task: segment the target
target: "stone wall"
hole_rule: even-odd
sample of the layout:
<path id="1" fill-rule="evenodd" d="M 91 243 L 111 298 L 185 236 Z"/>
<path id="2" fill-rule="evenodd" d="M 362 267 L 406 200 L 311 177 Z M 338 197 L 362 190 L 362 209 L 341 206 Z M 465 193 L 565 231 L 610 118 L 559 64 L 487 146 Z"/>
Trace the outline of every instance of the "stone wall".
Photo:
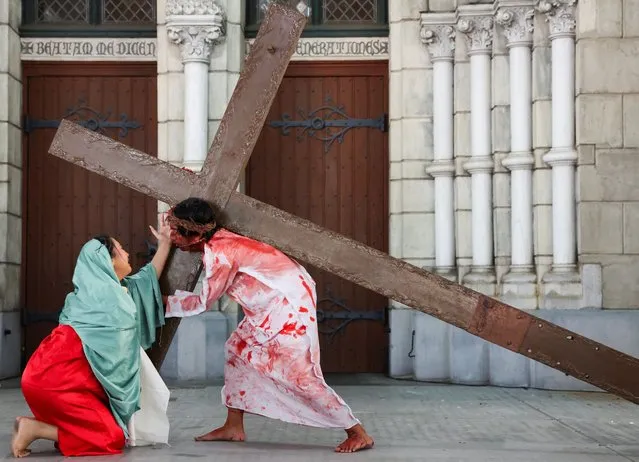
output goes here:
<path id="1" fill-rule="evenodd" d="M 434 233 L 433 180 L 425 173 L 426 163 L 432 159 L 432 67 L 428 56 L 418 39 L 420 34 L 420 12 L 426 9 L 428 1 L 402 1 L 389 1 L 390 37 L 390 107 L 389 111 L 390 127 L 390 187 L 389 191 L 390 235 L 389 252 L 392 256 L 403 259 L 417 266 L 434 266 Z M 406 334 L 412 331 L 413 312 L 395 303 L 390 315 L 391 331 L 399 334 L 391 336 L 390 361 L 391 375 L 396 376 L 410 373 L 412 366 L 408 356 L 411 346 L 411 336 Z"/>
<path id="2" fill-rule="evenodd" d="M 576 68 L 576 114 L 577 122 L 576 141 L 579 154 L 578 177 L 578 239 L 580 260 L 585 263 L 592 262 L 601 263 L 603 270 L 603 307 L 610 309 L 639 308 L 639 197 L 639 0 L 591 0 L 579 2 L 577 25 Z"/>
<path id="3" fill-rule="evenodd" d="M 558 71 L 559 95 L 566 95 L 572 84 L 570 69 L 561 69 L 571 58 L 564 40 L 564 57 L 552 66 L 552 44 L 555 37 L 571 37 L 570 1 L 561 1 L 555 16 L 542 8 L 530 14 L 534 30 L 531 40 L 510 31 L 510 40 L 532 41 L 532 128 L 532 191 L 534 277 L 532 297 L 513 299 L 503 293 L 505 272 L 512 270 L 513 258 L 511 215 L 514 207 L 513 172 L 503 166 L 511 152 L 511 58 L 504 24 L 495 24 L 490 47 L 491 108 L 492 208 L 494 263 L 497 283 L 491 294 L 526 309 L 535 309 L 534 314 L 634 356 L 639 350 L 639 341 L 628 332 L 639 325 L 639 311 L 612 311 L 616 308 L 638 308 L 639 290 L 634 288 L 634 270 L 639 268 L 639 238 L 634 238 L 632 225 L 639 222 L 638 160 L 639 130 L 633 126 L 633 103 L 639 103 L 639 58 L 635 57 L 639 43 L 639 29 L 633 22 L 639 14 L 639 1 L 581 1 L 577 7 L 576 82 L 576 141 L 579 158 L 577 177 L 577 241 L 574 247 L 579 263 L 566 278 L 553 238 L 553 186 L 553 165 L 565 166 L 567 161 L 545 157 L 550 153 L 571 155 L 565 137 L 553 138 L 553 108 L 570 108 L 570 97 L 553 101 L 553 69 Z M 420 89 L 428 97 L 419 103 L 434 104 L 429 92 L 442 78 L 431 71 L 441 53 L 442 29 L 435 24 L 448 24 L 449 18 L 483 10 L 465 5 L 481 3 L 502 6 L 500 1 L 431 0 L 427 2 L 410 1 L 391 9 L 391 95 L 401 95 L 401 102 L 391 100 L 391 248 L 394 255 L 422 266 L 429 266 L 432 248 L 439 249 L 432 220 L 422 216 L 417 224 L 405 220 L 411 200 L 401 186 L 407 177 L 394 163 L 406 163 L 405 145 L 424 141 L 408 140 L 401 128 L 413 104 L 406 102 L 403 76 L 417 63 L 422 63 Z M 474 384 L 591 390 L 595 388 L 540 364 L 483 341 L 431 317 L 397 307 L 391 313 L 391 377 L 409 376 L 419 380 Z M 466 165 L 473 155 L 471 119 L 471 88 L 478 76 L 471 77 L 470 55 L 483 54 L 481 41 L 488 35 L 477 36 L 472 49 L 458 26 L 454 54 L 454 154 L 455 280 L 462 283 L 473 264 L 471 176 Z M 408 41 L 421 39 L 432 63 L 417 54 L 410 60 L 404 56 Z M 423 159 L 437 158 L 441 153 L 432 147 L 439 134 L 437 130 L 421 149 Z M 406 34 L 421 10 L 425 28 L 420 36 Z M 437 186 L 423 197 L 421 206 L 428 211 L 439 190 Z M 419 261 L 405 251 L 418 244 L 427 258 Z M 438 108 L 423 108 L 421 112 L 438 121 Z M 479 21 L 470 27 L 470 33 L 479 34 Z M 603 267 L 603 303 L 601 295 L 601 267 Z M 569 197 L 564 187 L 558 197 Z M 502 2 L 509 7 L 519 8 L 512 2 Z M 571 127 L 558 123 L 556 129 Z M 558 218 L 568 221 L 569 213 Z"/>
<path id="4" fill-rule="evenodd" d="M 21 6 L 19 0 L 5 0 L 0 3 L 0 379 L 18 375 L 20 367 L 21 335 L 20 312 L 20 275 L 22 223 L 21 218 L 21 177 L 22 173 L 21 130 L 22 93 L 21 80 L 20 44 L 18 30 L 20 22 Z"/>

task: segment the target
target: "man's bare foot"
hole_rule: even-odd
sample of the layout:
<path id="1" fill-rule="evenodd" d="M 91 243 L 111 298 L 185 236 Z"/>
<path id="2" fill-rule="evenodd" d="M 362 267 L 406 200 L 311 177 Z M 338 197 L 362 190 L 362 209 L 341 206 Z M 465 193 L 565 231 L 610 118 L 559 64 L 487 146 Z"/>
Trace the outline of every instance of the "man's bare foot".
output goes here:
<path id="1" fill-rule="evenodd" d="M 238 427 L 230 426 L 225 424 L 225 425 L 206 434 L 196 437 L 194 441 L 203 442 L 221 441 L 240 442 L 245 442 L 245 433 L 243 427 Z"/>
<path id="2" fill-rule="evenodd" d="M 368 435 L 363 427 L 359 424 L 347 430 L 346 431 L 348 438 L 335 448 L 335 452 L 344 453 L 351 453 L 373 448 L 374 444 L 374 440 Z"/>
<path id="3" fill-rule="evenodd" d="M 32 452 L 27 448 L 35 439 L 34 425 L 36 421 L 28 417 L 20 416 L 22 417 L 17 417 L 14 423 L 14 428 L 11 446 L 14 457 L 21 458 L 29 456 Z"/>

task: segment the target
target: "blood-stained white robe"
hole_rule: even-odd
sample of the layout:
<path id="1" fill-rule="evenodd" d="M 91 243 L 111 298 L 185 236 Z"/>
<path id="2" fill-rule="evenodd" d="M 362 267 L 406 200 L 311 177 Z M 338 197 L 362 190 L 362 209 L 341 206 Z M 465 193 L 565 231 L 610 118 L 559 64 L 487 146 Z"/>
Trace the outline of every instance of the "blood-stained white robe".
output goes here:
<path id="1" fill-rule="evenodd" d="M 185 317 L 199 314 L 225 293 L 243 308 L 245 316 L 226 343 L 225 385 L 222 391 L 222 400 L 227 407 L 293 423 L 326 428 L 350 428 L 359 423 L 346 403 L 325 382 L 320 366 L 320 353 L 316 312 L 315 282 L 303 267 L 272 246 L 221 229 L 205 245 L 203 257 L 205 278 L 201 295 L 180 291 L 168 297 L 166 317 Z"/>

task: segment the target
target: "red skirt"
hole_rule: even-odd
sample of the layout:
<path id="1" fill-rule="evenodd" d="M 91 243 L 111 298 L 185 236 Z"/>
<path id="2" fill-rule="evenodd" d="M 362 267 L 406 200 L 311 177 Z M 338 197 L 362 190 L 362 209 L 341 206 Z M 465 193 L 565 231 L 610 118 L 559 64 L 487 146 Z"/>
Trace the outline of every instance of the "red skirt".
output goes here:
<path id="1" fill-rule="evenodd" d="M 121 453 L 125 443 L 124 433 L 117 423 L 110 409 L 105 391 L 93 373 L 85 356 L 80 338 L 70 326 L 63 325 L 57 327 L 40 345 L 30 359 L 22 376 L 21 384 L 25 399 L 36 419 L 58 428 L 58 448 L 64 456 L 95 456 Z"/>

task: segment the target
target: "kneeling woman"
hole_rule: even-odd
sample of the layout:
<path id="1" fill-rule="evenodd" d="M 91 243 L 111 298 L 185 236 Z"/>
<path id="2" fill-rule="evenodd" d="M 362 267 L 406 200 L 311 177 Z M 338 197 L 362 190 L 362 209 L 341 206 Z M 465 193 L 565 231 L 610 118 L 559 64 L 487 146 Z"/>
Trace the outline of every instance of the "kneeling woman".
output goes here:
<path id="1" fill-rule="evenodd" d="M 139 408 L 141 383 L 140 378 L 141 348 L 150 348 L 154 340 L 156 328 L 164 324 L 163 305 L 158 280 L 170 251 L 170 228 L 162 224 L 159 232 L 151 228 L 159 242 L 158 249 L 152 261 L 133 276 L 127 277 L 131 271 L 128 254 L 115 239 L 104 236 L 92 239 L 83 246 L 77 261 L 73 277 L 74 291 L 67 296 L 57 327 L 42 342 L 30 359 L 22 376 L 22 391 L 34 417 L 17 417 L 11 447 L 15 457 L 24 457 L 30 454 L 29 445 L 37 439 L 53 440 L 63 456 L 95 456 L 121 453 L 129 437 L 128 423 Z"/>

